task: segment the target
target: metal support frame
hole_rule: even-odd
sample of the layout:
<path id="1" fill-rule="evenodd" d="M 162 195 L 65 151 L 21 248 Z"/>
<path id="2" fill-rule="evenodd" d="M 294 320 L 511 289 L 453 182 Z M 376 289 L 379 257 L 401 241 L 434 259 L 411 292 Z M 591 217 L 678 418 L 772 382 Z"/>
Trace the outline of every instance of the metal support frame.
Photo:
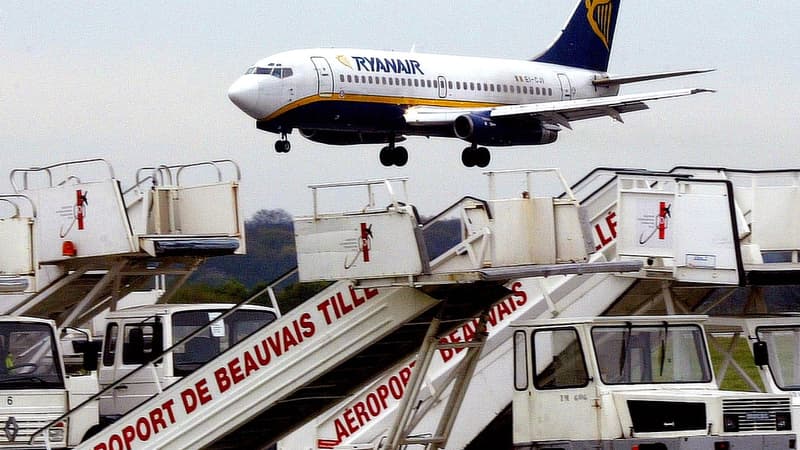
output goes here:
<path id="1" fill-rule="evenodd" d="M 103 277 L 78 304 L 73 307 L 66 316 L 62 314 L 57 321 L 59 327 L 75 326 L 75 320 L 81 313 L 90 308 L 97 298 L 100 292 L 110 283 L 114 283 L 127 263 L 125 259 L 113 264 L 106 274 Z M 119 286 L 118 281 L 114 286 L 118 289 Z"/>
<path id="2" fill-rule="evenodd" d="M 14 309 L 8 312 L 9 315 L 23 315 L 27 312 L 35 307 L 45 300 L 56 291 L 78 279 L 91 269 L 87 266 L 77 269 L 73 272 L 65 276 L 58 281 L 52 284 L 44 290 L 32 296 Z"/>
<path id="3" fill-rule="evenodd" d="M 407 392 L 399 406 L 396 420 L 388 435 L 386 450 L 397 450 L 406 445 L 422 445 L 427 450 L 444 449 L 447 443 L 471 379 L 477 366 L 487 336 L 486 325 L 488 316 L 485 312 L 479 318 L 475 338 L 469 342 L 440 344 L 437 335 L 440 323 L 438 319 L 434 319 L 431 323 L 418 355 L 418 365 L 414 367 Z M 435 353 L 441 349 L 457 349 L 455 348 L 468 350 L 458 366 L 441 384 L 431 397 L 420 403 L 419 397 L 422 390 L 422 384 L 430 367 L 430 363 Z M 424 436 L 409 436 L 412 431 L 432 408 L 438 404 L 441 397 L 452 383 L 452 388 L 435 432 Z"/>
<path id="4" fill-rule="evenodd" d="M 167 290 L 162 294 L 157 303 L 163 304 L 168 302 L 169 299 L 187 282 L 189 278 L 194 272 L 206 259 L 205 257 L 197 257 L 192 261 L 191 266 L 182 273 L 173 273 L 181 276 L 168 290 Z"/>
<path id="5" fill-rule="evenodd" d="M 733 357 L 733 351 L 737 340 L 741 337 L 741 332 L 736 332 L 731 336 L 727 349 L 723 347 L 713 334 L 709 334 L 710 338 L 708 341 L 712 347 L 723 355 L 724 360 L 717 372 L 716 376 L 718 385 L 722 384 L 729 368 L 732 367 L 738 374 L 749 386 L 753 392 L 764 392 L 763 388 L 758 385 Z"/>
<path id="6" fill-rule="evenodd" d="M 768 314 L 768 309 L 764 295 L 763 288 L 759 286 L 751 286 L 750 291 L 747 297 L 747 301 L 744 307 L 744 313 L 749 313 Z"/>

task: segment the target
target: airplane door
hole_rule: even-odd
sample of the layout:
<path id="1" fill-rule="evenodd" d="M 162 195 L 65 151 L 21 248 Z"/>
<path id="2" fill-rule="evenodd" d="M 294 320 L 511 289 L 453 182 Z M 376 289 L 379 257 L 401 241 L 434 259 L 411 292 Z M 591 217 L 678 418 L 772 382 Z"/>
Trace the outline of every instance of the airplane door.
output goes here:
<path id="1" fill-rule="evenodd" d="M 310 57 L 313 63 L 318 77 L 318 94 L 322 97 L 330 97 L 333 93 L 333 78 L 331 69 L 329 63 L 324 57 Z"/>
<path id="2" fill-rule="evenodd" d="M 561 85 L 562 95 L 562 100 L 572 100 L 572 89 L 570 81 L 566 74 L 558 73 L 558 78 Z"/>
<path id="3" fill-rule="evenodd" d="M 446 98 L 447 96 L 447 82 L 444 76 L 439 76 L 438 79 L 438 94 L 440 98 Z"/>

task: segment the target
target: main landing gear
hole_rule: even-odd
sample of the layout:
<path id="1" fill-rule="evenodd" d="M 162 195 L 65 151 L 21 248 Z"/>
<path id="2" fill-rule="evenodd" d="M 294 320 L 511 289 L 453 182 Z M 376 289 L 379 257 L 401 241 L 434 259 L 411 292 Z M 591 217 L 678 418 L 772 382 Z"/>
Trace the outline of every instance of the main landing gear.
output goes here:
<path id="1" fill-rule="evenodd" d="M 276 141 L 274 146 L 276 153 L 288 153 L 291 149 L 291 144 L 288 140 L 287 135 L 283 133 L 280 140 Z"/>
<path id="2" fill-rule="evenodd" d="M 388 145 L 384 147 L 380 150 L 379 157 L 381 164 L 386 167 L 394 165 L 401 167 L 407 163 L 408 159 L 408 153 L 405 147 L 400 146 L 395 148 L 395 140 L 394 136 L 390 136 Z"/>
<path id="3" fill-rule="evenodd" d="M 477 166 L 482 168 L 488 166 L 491 159 L 491 155 L 489 151 L 486 147 L 478 147 L 477 144 L 472 144 L 471 146 L 464 149 L 462 153 L 462 162 L 464 166 L 469 167 Z"/>

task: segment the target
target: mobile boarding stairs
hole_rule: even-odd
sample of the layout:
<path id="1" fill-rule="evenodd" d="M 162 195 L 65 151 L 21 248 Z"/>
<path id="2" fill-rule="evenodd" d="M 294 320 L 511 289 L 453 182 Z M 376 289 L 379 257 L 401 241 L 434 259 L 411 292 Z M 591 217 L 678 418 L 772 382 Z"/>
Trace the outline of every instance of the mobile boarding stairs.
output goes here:
<path id="1" fill-rule="evenodd" d="M 425 384 L 415 391 L 400 382 L 409 382 L 407 372 L 423 358 L 422 354 L 402 359 L 398 363 L 279 442 L 279 450 L 301 448 L 328 449 L 383 449 L 401 406 L 400 398 L 392 396 L 379 408 L 369 408 L 371 399 L 379 392 L 402 385 L 402 396 L 415 395 L 416 417 L 403 434 L 430 437 L 442 415 L 450 415 L 458 432 L 449 436 L 447 449 L 494 447 L 511 441 L 511 389 L 513 366 L 509 325 L 513 320 L 618 315 L 707 313 L 743 291 L 747 294 L 746 310 L 768 311 L 762 292 L 771 288 L 766 283 L 797 283 L 796 250 L 800 245 L 796 235 L 783 236 L 781 227 L 769 226 L 769 222 L 790 223 L 797 220 L 793 205 L 798 202 L 798 171 L 749 171 L 682 166 L 669 172 L 614 168 L 597 169 L 569 188 L 561 198 L 576 197 L 591 225 L 594 252 L 591 261 L 641 260 L 641 271 L 612 274 L 603 273 L 516 280 L 507 301 L 494 305 L 483 350 L 459 411 L 451 409 L 447 397 L 458 394 L 453 378 L 460 369 L 460 355 L 454 349 L 440 348 L 425 376 Z M 475 333 L 475 322 L 467 322 L 459 329 L 439 336 L 445 342 L 466 339 Z M 780 203 L 763 201 L 768 198 L 781 199 Z M 620 241 L 623 248 L 621 258 L 617 251 Z"/>
<path id="2" fill-rule="evenodd" d="M 294 221 L 300 280 L 329 280 L 335 283 L 188 376 L 163 390 L 82 444 L 80 448 L 262 448 L 267 447 L 402 358 L 439 341 L 436 336 L 482 313 L 509 293 L 504 284 L 517 278 L 558 274 L 638 270 L 641 262 L 588 263 L 586 229 L 578 203 L 573 199 L 515 197 L 483 201 L 466 197 L 447 210 L 458 219 L 462 235 L 457 245 L 430 261 L 418 217 L 406 200 L 404 179 L 338 183 L 312 186 L 315 202 L 313 215 Z M 357 210 L 320 213 L 317 193 L 345 188 L 366 188 L 369 194 L 367 206 Z M 387 207 L 376 207 L 375 189 L 385 185 L 389 198 Z M 397 434 L 395 448 L 408 442 L 408 437 Z M 529 179 L 538 171 L 523 171 Z M 170 358 L 169 348 L 161 358 Z M 404 192 L 394 193 L 399 185 Z"/>
<path id="3" fill-rule="evenodd" d="M 463 230 L 462 241 L 434 260 L 427 261 L 413 208 L 393 199 L 387 208 L 374 208 L 375 201 L 354 212 L 323 214 L 316 210 L 311 217 L 298 219 L 295 225 L 302 280 L 355 278 L 334 284 L 279 320 L 138 408 L 86 443 L 86 448 L 111 448 L 128 443 L 133 448 L 210 448 L 265 447 L 345 396 L 427 342 L 438 333 L 447 333 L 448 327 L 478 315 L 509 291 L 499 288 L 504 282 L 524 277 L 599 271 L 634 271 L 635 279 L 645 282 L 711 284 L 736 286 L 753 282 L 766 273 L 791 275 L 793 263 L 758 263 L 759 256 L 771 254 L 771 248 L 755 249 L 762 241 L 751 225 L 760 216 L 755 208 L 740 210 L 739 202 L 731 204 L 733 184 L 721 176 L 705 177 L 670 174 L 633 173 L 614 180 L 614 202 L 598 201 L 589 211 L 592 225 L 613 223 L 616 236 L 612 243 L 623 265 L 574 263 L 581 258 L 558 249 L 575 247 L 553 244 L 549 259 L 538 259 L 519 244 L 538 239 L 536 249 L 558 240 L 569 227 L 546 220 L 529 225 L 536 204 L 549 202 L 519 197 L 485 201 L 466 198 L 454 206 Z M 670 223 L 664 225 L 664 238 L 672 237 L 671 245 L 630 240 L 627 247 L 618 245 L 626 234 L 652 233 L 660 240 L 659 217 L 666 218 L 661 202 L 670 205 Z M 402 423 L 397 425 L 387 448 L 424 441 L 420 438 L 409 438 Z M 642 308 L 654 300 L 652 292 L 627 295 L 626 308 Z M 697 229 L 691 217 L 725 212 L 705 229 Z M 428 444 L 442 446 L 451 424 L 444 423 L 438 433 L 425 438 Z M 667 300 L 677 284 L 657 290 L 667 308 L 692 307 Z M 523 256 L 516 260 L 509 258 L 503 268 L 493 263 L 507 255 L 506 249 L 492 250 L 501 243 Z M 552 217 L 561 217 L 557 205 L 576 201 L 551 199 Z M 406 252 L 410 242 L 412 258 L 388 258 L 392 251 Z M 343 184 L 312 186 L 316 198 L 319 190 L 342 188 Z M 541 242 L 543 226 L 557 231 Z M 600 198 L 611 192 L 607 185 L 591 197 Z M 373 261 L 386 266 L 371 272 Z M 781 252 L 797 243 L 783 242 Z M 753 191 L 739 190 L 746 200 Z M 641 213 L 629 221 L 630 213 L 630 209 Z M 376 182 L 360 183 L 370 189 Z M 471 371 L 466 363 L 464 377 Z M 361 271 L 355 277 L 348 270 Z M 691 239 L 676 238 L 689 234 Z"/>
<path id="4" fill-rule="evenodd" d="M 184 165 L 151 167 L 137 170 L 134 187 L 123 190 L 110 164 L 101 158 L 66 162 L 45 167 L 11 170 L 10 177 L 15 193 L 0 196 L 0 239 L 5 249 L 0 255 L 0 313 L 53 318 L 60 327 L 75 326 L 86 322 L 98 311 L 115 306 L 117 299 L 149 282 L 157 275 L 177 275 L 182 278 L 164 298 L 168 297 L 207 256 L 245 253 L 244 228 L 238 197 L 240 173 L 235 163 L 228 160 L 210 161 Z"/>

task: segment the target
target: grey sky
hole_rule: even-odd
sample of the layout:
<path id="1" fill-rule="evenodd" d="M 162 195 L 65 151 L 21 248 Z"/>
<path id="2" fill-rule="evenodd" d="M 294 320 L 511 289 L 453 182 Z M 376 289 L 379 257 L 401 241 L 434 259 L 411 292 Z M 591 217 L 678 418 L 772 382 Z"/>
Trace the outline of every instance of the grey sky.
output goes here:
<path id="1" fill-rule="evenodd" d="M 45 165 L 66 160 L 105 156 L 125 184 L 130 184 L 138 167 L 224 158 L 236 160 L 243 169 L 242 199 L 247 217 L 261 208 L 283 208 L 295 215 L 311 212 L 309 183 L 408 175 L 411 200 L 423 214 L 432 214 L 464 195 L 487 196 L 486 181 L 480 170 L 464 168 L 460 162 L 461 140 L 411 138 L 406 144 L 411 157 L 405 168 L 383 168 L 376 157 L 380 146 L 332 147 L 310 142 L 294 134 L 290 154 L 278 155 L 271 149 L 276 136 L 255 130 L 254 122 L 226 98 L 227 87 L 253 62 L 271 54 L 295 48 L 342 46 L 400 50 L 511 58 L 530 58 L 550 43 L 574 7 L 575 0 L 536 2 L 515 0 L 439 2 L 408 0 L 402 2 L 333 0 L 326 2 L 297 1 L 177 2 L 47 2 L 7 0 L 0 2 L 0 192 L 10 192 L 6 174 L 13 168 Z M 598 166 L 639 167 L 662 170 L 678 165 L 708 165 L 735 168 L 800 167 L 797 75 L 800 71 L 799 3 L 791 1 L 624 1 L 620 14 L 609 71 L 627 74 L 705 67 L 718 69 L 710 74 L 623 87 L 623 93 L 690 87 L 717 88 L 717 93 L 651 103 L 648 111 L 625 115 L 625 125 L 606 119 L 584 121 L 562 132 L 557 143 L 543 147 L 494 148 L 491 169 L 559 167 L 571 182 Z"/>

